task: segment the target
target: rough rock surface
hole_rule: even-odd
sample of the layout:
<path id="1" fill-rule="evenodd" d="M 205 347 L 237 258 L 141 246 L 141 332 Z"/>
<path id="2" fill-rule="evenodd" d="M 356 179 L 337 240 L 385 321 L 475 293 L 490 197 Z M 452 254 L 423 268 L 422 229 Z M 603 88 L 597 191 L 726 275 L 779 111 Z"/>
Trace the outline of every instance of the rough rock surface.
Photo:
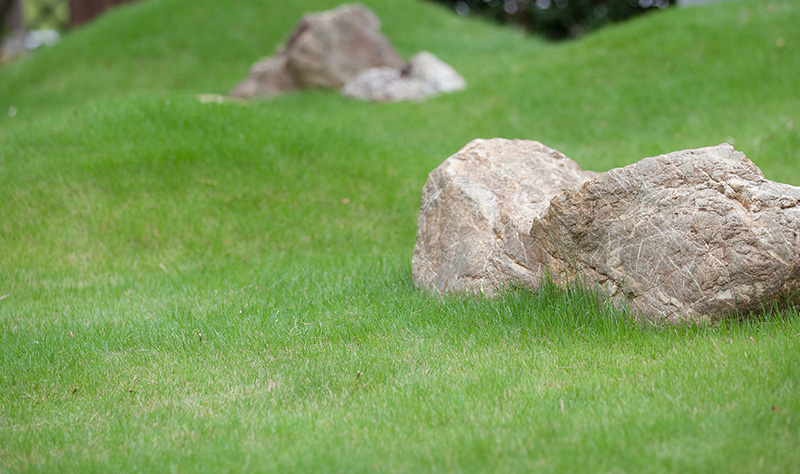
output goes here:
<path id="1" fill-rule="evenodd" d="M 627 301 L 634 315 L 658 322 L 705 321 L 733 313 L 745 314 L 772 305 L 797 304 L 800 280 L 800 188 L 767 180 L 755 165 L 729 145 L 681 151 L 645 159 L 630 166 L 610 171 L 552 197 L 548 203 L 531 203 L 528 213 L 508 214 L 506 226 L 482 226 L 478 215 L 496 215 L 513 208 L 497 201 L 523 202 L 531 196 L 521 197 L 513 186 L 476 181 L 474 171 L 460 171 L 451 164 L 465 159 L 452 157 L 432 173 L 425 188 L 413 265 L 415 285 L 434 291 L 483 291 L 490 294 L 508 281 L 535 289 L 546 272 L 559 285 L 580 278 L 585 284 L 598 285 L 608 296 Z M 507 162 L 494 153 L 485 155 L 484 160 Z M 511 267 L 496 264 L 505 257 L 515 262 Z M 486 169 L 491 166 L 480 162 L 475 168 Z M 470 255 L 469 265 L 457 264 Z M 439 176 L 450 169 L 446 182 Z M 516 234 L 506 231 L 510 226 L 519 230 Z M 517 179 L 526 179 L 521 171 Z"/>
<path id="2" fill-rule="evenodd" d="M 366 70 L 347 82 L 342 89 L 342 95 L 363 100 L 379 102 L 388 101 L 420 100 L 443 93 L 458 91 L 466 88 L 466 81 L 450 66 L 442 61 L 430 52 L 423 51 L 414 56 L 403 68 L 380 67 Z"/>
<path id="3" fill-rule="evenodd" d="M 542 214 L 547 207 L 550 198 L 566 189 L 572 188 L 595 176 L 594 172 L 582 171 L 578 165 L 560 153 L 534 141 L 493 139 L 472 141 L 431 173 L 423 189 L 416 244 L 413 255 L 413 282 L 418 287 L 438 292 L 478 291 L 491 295 L 501 286 L 512 279 L 537 284 L 530 269 L 525 267 L 527 260 L 520 236 L 529 233 L 533 219 Z"/>
<path id="4" fill-rule="evenodd" d="M 574 276 L 575 268 L 586 281 L 599 283 L 608 294 L 626 299 L 634 311 L 651 319 L 673 321 L 715 319 L 727 313 L 757 311 L 765 305 L 793 303 L 800 287 L 800 188 L 767 180 L 754 164 L 729 144 L 713 147 L 681 151 L 646 159 L 626 167 L 609 171 L 579 188 L 566 192 L 552 200 L 549 208 L 532 227 L 527 247 L 533 263 L 547 269 L 561 281 Z"/>
<path id="5" fill-rule="evenodd" d="M 273 56 L 255 64 L 251 70 L 251 75 L 231 92 L 232 96 L 244 98 L 259 95 L 270 96 L 298 88 L 339 88 L 347 81 L 365 69 L 384 66 L 399 68 L 403 66 L 403 60 L 380 31 L 380 22 L 372 11 L 361 5 L 354 4 L 341 6 L 330 11 L 306 14 L 289 36 L 284 47 Z"/>

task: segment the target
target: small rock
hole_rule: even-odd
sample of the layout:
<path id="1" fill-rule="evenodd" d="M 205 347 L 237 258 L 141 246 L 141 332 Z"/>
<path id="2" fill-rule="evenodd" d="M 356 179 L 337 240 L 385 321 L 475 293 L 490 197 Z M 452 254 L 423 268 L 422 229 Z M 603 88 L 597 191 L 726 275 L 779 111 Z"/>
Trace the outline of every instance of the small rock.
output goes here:
<path id="1" fill-rule="evenodd" d="M 414 56 L 403 68 L 393 68 L 385 67 L 368 69 L 346 83 L 342 90 L 342 94 L 348 97 L 377 102 L 414 100 L 423 99 L 443 93 L 461 90 L 466 87 L 466 81 L 450 66 L 429 52 L 423 51 Z"/>
<path id="2" fill-rule="evenodd" d="M 286 68 L 287 60 L 286 54 L 282 50 L 274 56 L 260 60 L 251 67 L 250 74 L 246 79 L 234 88 L 230 95 L 236 98 L 244 98 L 260 96 L 275 96 L 298 88 L 296 81 Z"/>

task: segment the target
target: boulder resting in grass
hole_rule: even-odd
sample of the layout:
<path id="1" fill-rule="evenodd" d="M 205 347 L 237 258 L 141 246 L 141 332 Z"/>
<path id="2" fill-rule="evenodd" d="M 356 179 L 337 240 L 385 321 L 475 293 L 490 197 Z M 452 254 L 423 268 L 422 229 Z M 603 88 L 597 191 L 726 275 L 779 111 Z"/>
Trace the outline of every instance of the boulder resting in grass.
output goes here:
<path id="1" fill-rule="evenodd" d="M 522 236 L 529 232 L 534 219 L 542 214 L 551 198 L 564 190 L 578 186 L 598 173 L 581 170 L 577 164 L 562 154 L 535 141 L 490 139 L 471 142 L 444 162 L 430 174 L 422 193 L 422 204 L 418 222 L 417 241 L 413 255 L 413 282 L 418 287 L 438 292 L 479 292 L 491 295 L 509 281 L 527 281 L 530 286 L 537 283 L 526 263 L 528 259 L 522 244 Z"/>
<path id="2" fill-rule="evenodd" d="M 498 140 L 474 140 L 431 173 L 424 188 L 412 265 L 414 285 L 433 292 L 480 292 L 491 296 L 507 284 L 536 289 L 547 276 L 560 286 L 577 282 L 596 287 L 611 299 L 626 302 L 634 317 L 656 322 L 709 321 L 733 314 L 746 315 L 772 305 L 782 307 L 797 304 L 800 280 L 800 188 L 767 180 L 754 164 L 728 144 L 661 155 L 600 174 L 582 171 L 566 157 L 535 142 Z M 533 150 L 542 150 L 534 161 L 528 157 Z"/>

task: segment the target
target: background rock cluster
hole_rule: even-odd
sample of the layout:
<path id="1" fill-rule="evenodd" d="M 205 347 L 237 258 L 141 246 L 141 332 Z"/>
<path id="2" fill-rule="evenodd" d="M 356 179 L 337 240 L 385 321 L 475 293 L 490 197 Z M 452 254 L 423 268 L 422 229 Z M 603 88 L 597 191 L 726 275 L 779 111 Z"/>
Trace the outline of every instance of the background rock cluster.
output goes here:
<path id="1" fill-rule="evenodd" d="M 467 87 L 464 79 L 448 65 L 429 52 L 418 53 L 407 64 L 380 31 L 380 21 L 372 11 L 360 4 L 341 6 L 330 11 L 306 14 L 288 37 L 284 46 L 273 55 L 254 64 L 248 77 L 231 91 L 230 95 L 237 98 L 268 97 L 299 89 L 320 88 L 341 89 L 344 95 L 362 100 L 379 101 L 419 100 L 441 93 L 459 90 Z"/>

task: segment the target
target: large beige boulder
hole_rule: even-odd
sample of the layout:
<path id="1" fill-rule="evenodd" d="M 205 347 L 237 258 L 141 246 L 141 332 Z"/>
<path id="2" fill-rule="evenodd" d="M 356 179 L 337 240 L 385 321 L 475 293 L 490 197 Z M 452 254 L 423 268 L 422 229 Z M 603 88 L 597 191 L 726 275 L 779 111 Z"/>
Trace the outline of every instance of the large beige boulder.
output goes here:
<path id="1" fill-rule="evenodd" d="M 714 147 L 682 151 L 645 159 L 632 165 L 604 173 L 525 207 L 528 211 L 507 215 L 505 226 L 471 226 L 475 216 L 487 214 L 486 209 L 515 209 L 502 202 L 522 203 L 532 195 L 523 188 L 472 179 L 473 172 L 457 172 L 444 182 L 437 167 L 425 187 L 413 264 L 414 281 L 419 287 L 435 291 L 482 291 L 489 294 L 510 283 L 535 289 L 547 274 L 559 285 L 577 281 L 600 288 L 607 296 L 627 303 L 635 316 L 657 322 L 708 321 L 734 313 L 741 315 L 775 305 L 781 307 L 797 303 L 800 281 L 800 188 L 767 180 L 757 167 L 742 154 L 726 144 Z M 498 152 L 484 153 L 483 161 L 508 162 Z M 504 255 L 515 262 L 514 268 L 497 264 Z M 455 169 L 447 162 L 463 162 L 463 158 L 450 157 L 440 168 Z M 459 198 L 452 184 L 470 191 Z M 519 169 L 519 181 L 527 180 L 528 173 Z M 480 169 L 492 169 L 491 165 L 480 163 Z M 468 265 L 453 263 L 468 260 Z"/>
<path id="2" fill-rule="evenodd" d="M 624 168 L 611 170 L 579 188 L 568 191 L 553 199 L 547 211 L 532 226 L 527 247 L 537 268 L 546 269 L 561 282 L 579 276 L 604 288 L 607 294 L 627 300 L 634 311 L 651 319 L 672 321 L 716 319 L 728 313 L 756 312 L 767 306 L 794 303 L 800 286 L 800 188 L 767 180 L 754 164 L 730 145 L 681 151 L 646 159 Z"/>
<path id="3" fill-rule="evenodd" d="M 381 66 L 399 68 L 405 63 L 380 30 L 380 22 L 375 14 L 366 7 L 356 4 L 347 4 L 329 11 L 306 14 L 288 37 L 285 46 L 274 55 L 255 64 L 251 70 L 251 74 L 230 93 L 235 97 L 271 96 L 299 88 L 341 88 L 345 82 L 367 69 Z"/>
<path id="4" fill-rule="evenodd" d="M 533 141 L 493 139 L 472 141 L 431 173 L 423 189 L 416 244 L 413 255 L 413 282 L 418 287 L 437 292 L 479 292 L 492 295 L 503 285 L 515 280 L 536 286 L 538 274 L 533 275 L 521 238 L 529 233 L 533 221 L 545 211 L 551 198 L 564 190 L 576 187 L 597 174 L 590 171 L 582 171 L 578 165 L 559 152 Z"/>

